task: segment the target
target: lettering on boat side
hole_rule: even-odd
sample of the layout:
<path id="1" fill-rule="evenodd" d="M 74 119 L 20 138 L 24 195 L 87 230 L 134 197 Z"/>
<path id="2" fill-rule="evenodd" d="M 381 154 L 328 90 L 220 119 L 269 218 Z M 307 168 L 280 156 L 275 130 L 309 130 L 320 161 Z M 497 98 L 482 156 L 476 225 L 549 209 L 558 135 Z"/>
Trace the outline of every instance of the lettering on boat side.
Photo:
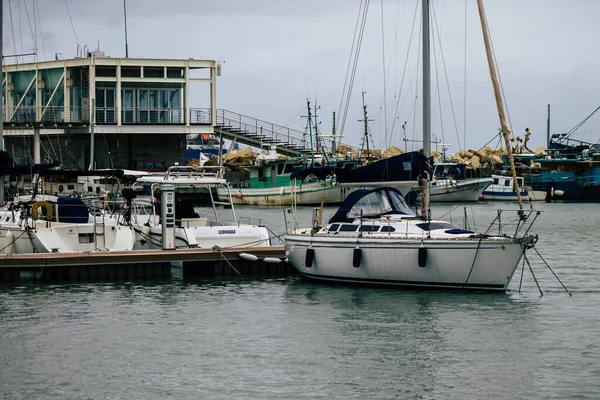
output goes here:
<path id="1" fill-rule="evenodd" d="M 230 230 L 220 230 L 219 229 L 218 234 L 235 234 L 236 232 L 236 230 L 232 229 Z"/>

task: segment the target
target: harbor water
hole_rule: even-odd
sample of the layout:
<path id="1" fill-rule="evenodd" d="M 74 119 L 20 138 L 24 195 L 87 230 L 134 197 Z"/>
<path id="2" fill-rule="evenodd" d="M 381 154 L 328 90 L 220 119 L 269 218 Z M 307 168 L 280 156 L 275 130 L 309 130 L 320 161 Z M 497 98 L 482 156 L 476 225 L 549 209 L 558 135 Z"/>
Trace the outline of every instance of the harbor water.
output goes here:
<path id="1" fill-rule="evenodd" d="M 536 254 L 529 253 L 533 271 L 544 293 L 541 297 L 527 265 L 522 280 L 520 266 L 507 293 L 391 289 L 314 283 L 295 277 L 258 280 L 244 279 L 214 281 L 174 278 L 163 281 L 61 284 L 23 283 L 0 286 L 0 398 L 21 399 L 175 398 L 180 399 L 346 399 L 350 398 L 513 399 L 600 399 L 600 264 L 597 251 L 600 235 L 600 204 L 535 203 L 535 208 L 544 211 L 532 229 L 540 238 L 536 248 L 571 292 L 571 298 Z M 281 208 L 237 208 L 238 217 L 260 218 L 276 235 L 284 232 L 284 214 L 290 224 L 294 219 Z M 513 203 L 480 203 L 466 206 L 470 227 L 482 231 L 496 215 L 496 208 L 517 209 Z M 463 226 L 464 206 L 433 204 L 433 214 Z M 312 209 L 299 208 L 296 219 L 300 226 L 310 226 Z M 324 222 L 336 209 L 324 208 Z"/>

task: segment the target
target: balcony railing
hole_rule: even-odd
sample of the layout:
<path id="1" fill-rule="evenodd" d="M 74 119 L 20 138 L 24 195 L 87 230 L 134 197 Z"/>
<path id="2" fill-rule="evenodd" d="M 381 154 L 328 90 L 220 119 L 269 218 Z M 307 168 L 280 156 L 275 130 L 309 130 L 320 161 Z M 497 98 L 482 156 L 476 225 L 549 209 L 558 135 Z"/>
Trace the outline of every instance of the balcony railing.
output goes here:
<path id="1" fill-rule="evenodd" d="M 187 110 L 183 108 L 156 108 L 122 107 L 121 112 L 121 124 L 186 124 L 186 112 L 190 125 L 211 124 L 211 109 L 191 109 Z M 88 107 L 56 107 L 38 108 L 34 106 L 21 106 L 17 109 L 10 110 L 5 115 L 5 123 L 22 124 L 28 124 L 32 125 L 37 124 L 47 125 L 56 124 L 90 124 L 90 111 Z M 105 124 L 112 125 L 117 124 L 118 111 L 116 107 L 96 107 L 95 123 L 99 125 Z"/>

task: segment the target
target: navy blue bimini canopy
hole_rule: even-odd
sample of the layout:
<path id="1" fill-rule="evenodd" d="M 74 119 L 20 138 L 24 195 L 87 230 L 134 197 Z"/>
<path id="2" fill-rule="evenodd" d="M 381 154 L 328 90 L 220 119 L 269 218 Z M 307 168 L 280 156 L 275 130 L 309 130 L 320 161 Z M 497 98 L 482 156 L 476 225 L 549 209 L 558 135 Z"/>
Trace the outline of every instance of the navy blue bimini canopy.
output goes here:
<path id="1" fill-rule="evenodd" d="M 346 198 L 332 218 L 329 221 L 329 223 L 342 222 L 352 222 L 355 218 L 362 217 L 377 217 L 383 215 L 398 214 L 414 216 L 414 214 L 405 201 L 400 191 L 392 187 L 380 187 L 373 189 L 362 189 L 354 191 Z"/>

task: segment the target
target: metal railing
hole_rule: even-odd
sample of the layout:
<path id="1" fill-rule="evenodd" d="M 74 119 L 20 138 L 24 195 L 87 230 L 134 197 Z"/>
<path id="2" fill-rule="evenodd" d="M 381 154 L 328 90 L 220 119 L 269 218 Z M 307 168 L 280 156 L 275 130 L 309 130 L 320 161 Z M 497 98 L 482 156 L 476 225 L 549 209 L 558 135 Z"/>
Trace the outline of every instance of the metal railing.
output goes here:
<path id="1" fill-rule="evenodd" d="M 305 139 L 304 132 L 234 112 L 218 108 L 216 118 L 216 125 L 222 129 L 231 133 L 238 134 L 265 144 L 266 145 L 276 145 L 285 146 L 300 151 L 310 151 L 309 144 Z M 210 121 L 210 109 L 199 109 L 197 112 L 197 121 Z"/>
<path id="2" fill-rule="evenodd" d="M 61 106 L 38 107 L 34 106 L 20 106 L 5 111 L 5 123 L 24 124 L 90 124 L 90 111 L 88 107 L 77 107 L 73 106 L 66 109 Z M 160 108 L 121 107 L 121 124 L 186 124 L 186 112 L 190 124 L 194 125 L 203 124 L 211 124 L 211 109 Z M 117 124 L 118 109 L 114 107 L 96 107 L 96 124 Z"/>

